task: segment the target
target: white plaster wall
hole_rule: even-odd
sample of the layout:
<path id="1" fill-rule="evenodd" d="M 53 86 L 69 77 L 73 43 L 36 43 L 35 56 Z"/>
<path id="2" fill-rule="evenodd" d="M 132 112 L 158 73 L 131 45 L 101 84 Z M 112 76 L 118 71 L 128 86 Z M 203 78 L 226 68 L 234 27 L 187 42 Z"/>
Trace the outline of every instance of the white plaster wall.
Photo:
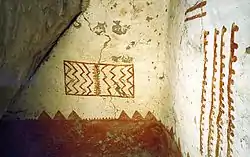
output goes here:
<path id="1" fill-rule="evenodd" d="M 24 90 L 20 96 L 16 101 L 8 110 L 12 111 L 23 110 L 18 116 L 21 118 L 32 118 L 36 117 L 45 109 L 52 117 L 59 109 L 66 117 L 73 109 L 83 118 L 91 118 L 118 117 L 122 110 L 125 110 L 130 117 L 137 109 L 144 117 L 148 111 L 153 112 L 155 116 L 162 120 L 167 126 L 174 126 L 174 114 L 172 104 L 172 89 L 170 85 L 173 71 L 171 56 L 168 51 L 169 43 L 170 38 L 168 34 L 169 30 L 174 30 L 174 25 L 168 22 L 171 16 L 172 20 L 179 20 L 175 17 L 175 13 L 167 0 L 157 0 L 149 1 L 139 0 L 129 1 L 115 0 L 111 1 L 105 0 L 101 1 L 97 0 L 90 0 L 90 6 L 84 14 L 79 17 L 77 21 L 81 23 L 81 28 L 71 27 L 57 45 L 48 61 L 40 68 L 38 72 L 33 78 L 28 88 Z M 133 59 L 129 62 L 134 64 L 135 72 L 135 98 L 94 97 L 74 96 L 67 96 L 64 92 L 63 60 L 70 60 L 86 62 L 95 62 L 119 64 L 126 61 L 118 60 L 118 62 L 113 60 L 114 57 L 125 56 Z M 119 35 L 112 31 L 113 21 L 120 21 L 120 25 L 128 25 L 129 27 L 125 34 Z M 105 31 L 99 35 L 95 34 L 97 23 L 106 23 Z M 132 47 L 131 42 L 136 42 Z"/>
<path id="2" fill-rule="evenodd" d="M 233 65 L 236 72 L 234 76 L 235 84 L 233 87 L 234 94 L 233 96 L 235 108 L 234 114 L 235 118 L 234 122 L 235 126 L 235 133 L 232 156 L 239 157 L 248 157 L 250 154 L 250 108 L 249 103 L 250 99 L 250 86 L 248 82 L 250 74 L 250 55 L 245 53 L 250 44 L 250 36 L 249 32 L 250 24 L 250 0 L 209 0 L 204 10 L 208 13 L 205 17 L 184 23 L 182 41 L 177 57 L 178 69 L 175 94 L 175 102 L 174 109 L 176 114 L 177 126 L 177 137 L 180 137 L 182 149 L 183 152 L 189 152 L 191 156 L 201 156 L 199 149 L 200 149 L 200 133 L 199 126 L 200 128 L 201 89 L 203 73 L 203 45 L 202 47 L 203 40 L 202 31 L 206 30 L 211 32 L 208 39 L 209 43 L 207 50 L 208 50 L 208 86 L 211 85 L 213 49 L 213 39 L 214 27 L 221 31 L 223 25 L 227 28 L 227 32 L 224 38 L 226 43 L 225 50 L 227 56 L 225 60 L 226 64 L 226 70 L 228 69 L 229 41 L 232 22 L 235 22 L 239 27 L 239 32 L 236 32 L 236 37 L 235 42 L 239 44 L 239 48 L 235 51 L 238 61 Z M 206 112 L 206 119 L 204 141 L 204 148 L 205 152 L 203 156 L 207 156 L 207 135 L 209 106 L 211 101 L 211 97 L 208 97 Z M 227 146 L 225 137 L 223 137 L 223 150 L 220 155 L 222 157 L 226 156 L 226 150 Z M 188 8 L 197 2 L 189 0 L 184 6 Z M 225 124 L 227 124 L 227 112 L 223 117 Z M 209 95 L 212 88 L 207 88 L 207 91 Z M 227 99 L 225 99 L 225 104 L 227 104 Z M 219 48 L 218 46 L 217 52 L 219 52 Z M 214 149 L 212 155 L 214 157 Z M 218 102 L 214 103 L 217 105 Z M 226 76 L 228 72 L 226 71 Z"/>
<path id="3" fill-rule="evenodd" d="M 234 113 L 236 119 L 234 123 L 236 127 L 233 148 L 233 156 L 247 157 L 250 153 L 250 131 L 250 111 L 249 103 L 250 91 L 248 83 L 250 72 L 250 64 L 249 55 L 245 53 L 246 47 L 250 47 L 250 36 L 248 30 L 250 26 L 250 2 L 246 0 L 209 0 L 204 10 L 208 13 L 205 17 L 184 23 L 185 10 L 196 3 L 196 1 L 159 0 L 145 1 L 141 0 L 127 1 L 117 0 L 107 1 L 92 0 L 88 9 L 78 20 L 81 24 L 80 28 L 71 27 L 57 45 L 48 61 L 42 66 L 32 80 L 29 86 L 8 110 L 13 111 L 23 110 L 18 116 L 22 118 L 36 118 L 44 109 L 52 116 L 59 110 L 67 116 L 73 109 L 83 118 L 118 117 L 122 109 L 131 116 L 136 109 L 144 116 L 148 111 L 152 112 L 168 126 L 175 126 L 176 137 L 181 139 L 181 146 L 184 156 L 188 151 L 191 156 L 200 157 L 200 132 L 201 84 L 203 72 L 203 30 L 210 30 L 208 50 L 208 85 L 211 85 L 213 48 L 213 34 L 214 28 L 221 30 L 223 24 L 227 29 L 227 33 L 224 38 L 226 44 L 225 49 L 227 53 L 225 70 L 227 70 L 230 31 L 233 21 L 239 26 L 240 30 L 236 34 L 236 42 L 240 45 L 236 52 L 238 60 L 233 66 L 237 73 L 234 77 L 235 83 L 233 87 L 234 93 L 234 98 L 236 109 Z M 87 62 L 113 63 L 118 64 L 126 60 L 114 61 L 113 57 L 125 56 L 133 59 L 128 62 L 135 64 L 135 98 L 129 99 L 120 98 L 82 97 L 66 96 L 64 92 L 63 79 L 63 60 L 73 60 Z M 119 20 L 121 25 L 129 25 L 130 27 L 124 35 L 118 35 L 111 30 L 115 20 Z M 93 30 L 98 23 L 106 23 L 105 32 L 98 35 Z M 205 153 L 204 157 L 207 153 L 207 142 L 208 115 L 206 115 L 204 146 Z M 225 156 L 226 145 L 223 137 L 224 147 L 221 156 Z M 210 97 L 208 98 L 206 113 L 209 111 Z M 223 117 L 227 124 L 227 113 Z M 153 18 L 148 22 L 146 17 Z M 130 42 L 136 42 L 133 47 Z M 211 88 L 207 88 L 208 94 Z"/>

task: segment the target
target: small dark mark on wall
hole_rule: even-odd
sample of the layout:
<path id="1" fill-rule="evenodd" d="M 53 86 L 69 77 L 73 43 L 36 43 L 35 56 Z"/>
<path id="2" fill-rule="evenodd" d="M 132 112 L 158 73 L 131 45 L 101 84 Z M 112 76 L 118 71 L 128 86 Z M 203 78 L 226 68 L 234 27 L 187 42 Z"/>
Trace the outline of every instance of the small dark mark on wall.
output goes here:
<path id="1" fill-rule="evenodd" d="M 111 59 L 115 62 L 119 62 L 128 63 L 132 63 L 133 59 L 132 57 L 128 56 L 112 56 Z"/>
<path id="2" fill-rule="evenodd" d="M 250 54 L 250 46 L 246 48 L 246 54 Z"/>
<path id="3" fill-rule="evenodd" d="M 153 2 L 146 2 L 146 3 L 148 6 L 153 4 L 151 3 Z"/>
<path id="4" fill-rule="evenodd" d="M 167 10 L 169 9 L 165 9 L 165 12 L 169 11 Z"/>
<path id="5" fill-rule="evenodd" d="M 134 41 L 130 42 L 130 43 L 126 48 L 126 50 L 129 50 L 130 48 L 135 46 L 136 42 Z"/>
<path id="6" fill-rule="evenodd" d="M 120 15 L 125 16 L 127 14 L 127 10 L 124 8 L 123 7 L 120 11 Z"/>
<path id="7" fill-rule="evenodd" d="M 161 80 L 163 80 L 165 78 L 164 74 L 158 78 Z"/>
<path id="8" fill-rule="evenodd" d="M 147 16 L 146 20 L 149 22 L 154 18 Z"/>
<path id="9" fill-rule="evenodd" d="M 114 25 L 112 27 L 112 32 L 113 32 L 119 35 L 122 35 L 127 33 L 128 29 L 130 29 L 130 25 L 125 25 L 121 26 L 120 23 L 120 21 L 113 21 Z"/>
<path id="10" fill-rule="evenodd" d="M 83 25 L 78 21 L 76 20 L 73 24 L 74 27 L 78 29 Z"/>
<path id="11" fill-rule="evenodd" d="M 117 7 L 117 3 L 116 3 L 110 8 L 112 9 Z"/>
<path id="12" fill-rule="evenodd" d="M 100 23 L 102 22 L 98 22 L 96 26 L 93 28 L 93 32 L 97 34 L 97 35 L 101 35 L 102 33 L 106 33 L 106 29 L 107 25 L 106 22 Z"/>

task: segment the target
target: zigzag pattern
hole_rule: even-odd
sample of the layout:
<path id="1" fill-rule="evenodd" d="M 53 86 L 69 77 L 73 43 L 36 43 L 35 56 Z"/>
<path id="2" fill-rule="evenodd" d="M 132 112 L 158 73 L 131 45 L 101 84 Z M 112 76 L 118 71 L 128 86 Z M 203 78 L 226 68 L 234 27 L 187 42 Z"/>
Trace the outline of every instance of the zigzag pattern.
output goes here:
<path id="1" fill-rule="evenodd" d="M 94 83 L 92 79 L 92 77 L 91 79 L 89 75 L 90 73 L 90 72 L 87 66 L 83 63 L 84 66 L 87 71 L 86 77 L 87 76 L 91 82 L 87 87 L 87 89 L 90 91 L 86 94 L 88 95 L 92 92 L 90 88 L 93 84 Z"/>
<path id="2" fill-rule="evenodd" d="M 128 71 L 131 75 L 128 79 L 127 77 L 127 81 L 131 86 L 128 88 L 131 95 L 134 95 L 134 92 L 131 90 L 134 89 L 134 84 L 133 83 L 129 81 L 133 76 L 133 67 L 132 67 L 128 69 Z"/>
<path id="3" fill-rule="evenodd" d="M 110 70 L 109 72 L 113 75 L 111 78 L 112 83 L 113 81 L 113 85 L 116 85 L 117 84 L 114 79 L 116 75 L 113 73 L 113 70 L 117 67 L 113 66 Z"/>
<path id="4" fill-rule="evenodd" d="M 110 95 L 111 95 L 111 90 L 110 92 L 111 87 L 108 83 L 107 80 L 107 76 L 104 71 L 104 69 L 108 66 L 106 65 L 102 67 L 101 72 L 102 72 L 104 76 L 103 80 L 108 87 L 107 90 Z"/>
<path id="5" fill-rule="evenodd" d="M 64 67 L 65 91 L 66 95 L 85 96 L 108 96 L 112 97 L 133 98 L 134 96 L 134 69 L 133 65 L 122 65 L 108 64 L 92 63 L 88 63 L 72 61 L 64 61 Z"/>
<path id="6" fill-rule="evenodd" d="M 102 90 L 104 93 L 108 93 L 109 94 L 104 96 L 107 96 L 123 97 L 125 98 L 134 97 L 134 91 L 133 93 L 134 87 L 134 82 L 131 82 L 130 79 L 134 79 L 133 66 L 131 65 L 104 65 L 103 63 L 101 70 L 102 74 L 102 78 L 100 79 L 107 87 L 106 89 L 102 89 Z M 129 88 L 128 89 L 128 90 L 125 89 Z M 127 69 L 129 70 L 124 70 Z"/>
<path id="7" fill-rule="evenodd" d="M 123 80 L 124 77 L 126 76 L 124 72 L 123 71 L 124 67 L 120 69 L 121 74 L 122 72 L 122 77 L 119 78 L 119 80 L 123 85 L 121 89 L 123 91 L 125 90 L 123 89 L 127 86 L 126 85 Z"/>
<path id="8" fill-rule="evenodd" d="M 93 118 L 81 119 L 79 115 L 73 110 L 69 115 L 67 118 L 61 113 L 63 112 L 57 111 L 53 118 L 49 116 L 49 114 L 45 111 L 42 112 L 37 119 L 40 120 L 85 120 L 89 121 L 96 120 L 114 120 L 131 121 L 131 120 L 134 121 L 142 120 L 153 121 L 158 121 L 156 117 L 154 116 L 152 112 L 149 111 L 144 118 L 138 111 L 135 111 L 131 118 L 129 117 L 127 113 L 123 110 L 122 111 L 120 114 L 119 118 L 103 117 L 105 118 Z"/>
<path id="9" fill-rule="evenodd" d="M 67 95 L 79 95 L 77 96 L 86 95 L 91 95 L 89 94 L 93 92 L 92 91 L 90 87 L 93 85 L 93 81 L 90 76 L 89 77 L 90 72 L 88 68 L 84 63 L 69 61 L 64 61 L 65 71 L 64 70 L 65 78 L 65 91 Z M 85 92 L 89 91 L 88 92 L 88 93 Z M 87 70 L 87 74 L 86 72 Z"/>
<path id="10" fill-rule="evenodd" d="M 85 84 L 87 83 L 87 80 L 84 77 L 83 74 L 85 73 L 84 69 L 78 64 L 77 65 L 82 70 L 82 73 L 80 75 L 83 78 L 83 82 L 81 84 L 80 87 L 82 89 L 83 92 L 83 95 L 86 92 L 86 89 L 85 90 L 83 86 Z M 88 77 L 88 74 L 87 74 Z M 91 87 L 91 84 L 90 84 Z M 93 82 L 92 82 L 93 83 Z M 89 89 L 89 88 L 88 88 Z M 90 90 L 89 90 L 90 91 Z"/>
<path id="11" fill-rule="evenodd" d="M 69 89 L 65 91 L 69 93 L 77 93 L 77 91 L 73 85 L 72 87 L 72 83 L 74 83 L 74 76 L 73 76 L 74 70 L 70 70 L 73 69 L 74 69 L 71 64 L 65 63 L 64 62 L 64 67 L 65 65 L 68 69 L 67 73 L 65 73 L 65 79 L 66 89 Z M 68 79 L 70 81 L 67 81 L 67 77 Z M 73 77 L 71 77 L 72 75 Z"/>

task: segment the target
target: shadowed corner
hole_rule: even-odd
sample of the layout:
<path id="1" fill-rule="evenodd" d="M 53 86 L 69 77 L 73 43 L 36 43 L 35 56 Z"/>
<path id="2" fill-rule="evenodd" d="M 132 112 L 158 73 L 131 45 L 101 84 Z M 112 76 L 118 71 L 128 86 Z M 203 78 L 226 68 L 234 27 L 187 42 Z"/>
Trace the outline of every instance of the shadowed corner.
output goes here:
<path id="1" fill-rule="evenodd" d="M 108 156 L 112 156 L 145 155 L 151 157 L 159 156 L 160 157 L 181 157 L 181 153 L 176 143 L 173 139 L 173 131 L 169 130 L 150 112 L 144 117 L 136 110 L 131 119 L 124 110 L 122 111 L 118 119 L 114 119 L 108 118 L 104 119 L 89 119 L 91 120 L 81 119 L 80 116 L 74 111 L 72 111 L 67 118 L 59 111 L 51 118 L 48 113 L 42 112 L 36 120 L 8 120 L 2 119 L 0 122 L 0 151 L 3 157 L 15 156 L 18 154 L 19 157 L 48 157 L 52 155 L 57 157 L 82 156 L 93 156 L 97 157 Z"/>

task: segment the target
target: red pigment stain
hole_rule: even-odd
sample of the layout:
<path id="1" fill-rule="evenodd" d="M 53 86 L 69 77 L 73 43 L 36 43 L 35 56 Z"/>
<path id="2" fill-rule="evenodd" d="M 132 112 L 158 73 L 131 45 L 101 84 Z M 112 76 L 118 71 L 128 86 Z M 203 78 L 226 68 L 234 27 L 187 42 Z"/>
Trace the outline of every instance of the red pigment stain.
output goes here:
<path id="1" fill-rule="evenodd" d="M 78 120 L 68 120 L 64 118 L 60 119 L 58 115 L 55 121 L 45 114 L 44 112 L 38 120 L 18 120 L 10 121 L 4 120 L 0 121 L 0 151 L 2 157 L 12 156 L 27 157 L 130 157 L 140 156 L 151 157 L 181 157 L 181 153 L 176 143 L 164 125 L 158 121 L 150 114 L 143 118 L 130 119 L 126 114 L 124 119 L 125 112 L 123 112 L 120 119 L 87 120 L 81 120 L 76 116 Z"/>

